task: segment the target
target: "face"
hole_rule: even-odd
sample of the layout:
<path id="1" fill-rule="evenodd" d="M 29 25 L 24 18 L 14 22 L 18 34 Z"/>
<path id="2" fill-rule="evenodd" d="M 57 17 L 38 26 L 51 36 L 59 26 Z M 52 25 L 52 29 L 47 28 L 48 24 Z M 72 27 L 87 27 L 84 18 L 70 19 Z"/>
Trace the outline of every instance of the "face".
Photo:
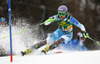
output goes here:
<path id="1" fill-rule="evenodd" d="M 64 19 L 66 17 L 64 16 L 58 16 L 62 19 Z"/>
<path id="2" fill-rule="evenodd" d="M 66 15 L 66 12 L 58 12 L 58 16 L 62 19 L 64 19 Z"/>

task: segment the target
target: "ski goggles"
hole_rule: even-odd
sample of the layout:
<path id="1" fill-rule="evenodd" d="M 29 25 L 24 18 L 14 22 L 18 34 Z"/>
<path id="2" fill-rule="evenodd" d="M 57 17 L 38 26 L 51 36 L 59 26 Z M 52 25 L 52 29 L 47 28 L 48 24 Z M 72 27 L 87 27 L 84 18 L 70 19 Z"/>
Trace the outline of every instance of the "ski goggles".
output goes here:
<path id="1" fill-rule="evenodd" d="M 58 12 L 58 16 L 64 16 L 62 17 L 66 16 L 66 12 Z"/>

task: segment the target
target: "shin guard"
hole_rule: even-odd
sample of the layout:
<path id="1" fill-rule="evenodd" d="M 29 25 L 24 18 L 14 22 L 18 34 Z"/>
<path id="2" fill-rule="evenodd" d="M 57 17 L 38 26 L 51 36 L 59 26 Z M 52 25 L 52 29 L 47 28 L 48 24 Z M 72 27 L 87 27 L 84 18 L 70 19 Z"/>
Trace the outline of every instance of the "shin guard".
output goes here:
<path id="1" fill-rule="evenodd" d="M 63 40 L 65 39 L 61 38 L 56 41 L 54 41 L 54 43 L 49 46 L 49 50 L 52 50 L 59 46 L 59 45 L 65 41 Z"/>
<path id="2" fill-rule="evenodd" d="M 34 45 L 33 44 L 33 49 L 37 49 L 47 44 L 47 41 L 45 40 L 43 41 L 42 41 Z"/>

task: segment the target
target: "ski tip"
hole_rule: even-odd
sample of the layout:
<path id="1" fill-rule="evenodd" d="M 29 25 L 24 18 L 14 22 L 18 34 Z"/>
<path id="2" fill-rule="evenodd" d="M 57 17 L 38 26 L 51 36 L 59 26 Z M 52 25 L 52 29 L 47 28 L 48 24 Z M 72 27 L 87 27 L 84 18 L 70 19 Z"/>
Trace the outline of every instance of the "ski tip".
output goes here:
<path id="1" fill-rule="evenodd" d="M 62 53 L 64 52 L 61 51 L 57 51 L 59 52 L 55 52 L 55 54 Z"/>

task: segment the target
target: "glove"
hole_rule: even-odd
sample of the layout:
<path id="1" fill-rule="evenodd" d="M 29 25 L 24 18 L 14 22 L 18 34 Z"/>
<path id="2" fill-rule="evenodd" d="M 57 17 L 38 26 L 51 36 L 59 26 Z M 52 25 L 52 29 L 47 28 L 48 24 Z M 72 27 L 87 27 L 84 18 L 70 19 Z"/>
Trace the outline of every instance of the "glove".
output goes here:
<path id="1" fill-rule="evenodd" d="M 86 38 L 90 37 L 88 36 L 90 35 L 86 32 L 83 32 L 83 36 Z"/>

